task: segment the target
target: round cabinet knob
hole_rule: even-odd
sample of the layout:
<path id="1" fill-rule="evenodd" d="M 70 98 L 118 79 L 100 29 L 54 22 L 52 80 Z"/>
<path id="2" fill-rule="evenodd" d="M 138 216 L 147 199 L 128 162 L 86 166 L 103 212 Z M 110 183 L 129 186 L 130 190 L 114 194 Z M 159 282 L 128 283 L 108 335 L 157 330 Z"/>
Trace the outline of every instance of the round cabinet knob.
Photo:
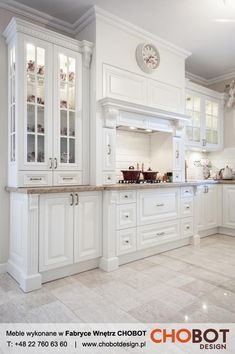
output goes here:
<path id="1" fill-rule="evenodd" d="M 127 214 L 124 216 L 127 218 L 129 218 L 129 215 Z"/>
<path id="2" fill-rule="evenodd" d="M 189 224 L 188 226 L 187 224 L 186 229 L 189 230 L 190 228 Z"/>
<path id="3" fill-rule="evenodd" d="M 125 243 L 128 244 L 129 244 L 129 240 L 125 240 Z"/>
<path id="4" fill-rule="evenodd" d="M 188 205 L 187 204 L 186 209 L 190 209 L 190 206 Z"/>
<path id="5" fill-rule="evenodd" d="M 126 195 L 123 197 L 127 199 L 128 197 L 128 195 Z"/>

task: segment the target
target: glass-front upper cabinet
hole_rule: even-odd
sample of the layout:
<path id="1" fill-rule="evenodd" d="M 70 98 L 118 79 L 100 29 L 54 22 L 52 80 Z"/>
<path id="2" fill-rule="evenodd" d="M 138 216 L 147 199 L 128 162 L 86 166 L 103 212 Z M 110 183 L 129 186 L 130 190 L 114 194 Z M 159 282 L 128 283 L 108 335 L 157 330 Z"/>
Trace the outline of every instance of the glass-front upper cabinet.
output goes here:
<path id="1" fill-rule="evenodd" d="M 55 47 L 56 68 L 57 66 L 55 81 L 56 92 L 55 109 L 57 119 L 54 122 L 55 130 L 57 133 L 55 137 L 55 150 L 56 166 L 58 170 L 65 170 L 77 168 L 79 169 L 81 165 L 82 154 L 81 150 L 82 144 L 82 122 L 81 118 L 82 108 L 81 84 L 82 80 L 81 61 L 81 54 L 59 47 Z"/>
<path id="2" fill-rule="evenodd" d="M 201 144 L 201 97 L 192 93 L 188 93 L 186 96 L 186 114 L 190 116 L 190 120 L 186 127 L 186 134 L 187 140 L 190 145 L 196 146 L 200 146 Z"/>
<path id="3" fill-rule="evenodd" d="M 15 101 L 16 96 L 15 87 L 16 87 L 15 82 L 16 84 L 16 71 L 15 50 L 15 45 L 11 45 L 13 46 L 9 49 L 9 119 L 9 162 L 13 164 L 16 160 L 16 99 Z"/>
<path id="4" fill-rule="evenodd" d="M 223 117 L 224 95 L 201 86 L 190 82 L 186 85 L 188 86 L 186 93 L 186 114 L 190 117 L 190 121 L 188 122 L 185 130 L 186 140 L 186 145 L 188 149 L 199 149 L 209 151 L 221 150 L 223 147 Z"/>
<path id="5" fill-rule="evenodd" d="M 205 100 L 206 120 L 206 134 L 205 138 L 206 142 L 206 145 L 217 145 L 219 142 L 219 103 L 208 98 Z"/>
<path id="6" fill-rule="evenodd" d="M 52 100 L 51 89 L 52 73 L 50 65 L 52 48 L 48 44 L 41 41 L 26 38 L 24 43 L 25 55 L 25 63 L 24 61 L 26 86 L 25 94 L 25 129 L 24 133 L 25 137 L 24 152 L 24 165 L 31 169 L 47 169 L 51 167 L 52 151 L 52 135 L 51 137 L 52 117 L 51 110 Z"/>

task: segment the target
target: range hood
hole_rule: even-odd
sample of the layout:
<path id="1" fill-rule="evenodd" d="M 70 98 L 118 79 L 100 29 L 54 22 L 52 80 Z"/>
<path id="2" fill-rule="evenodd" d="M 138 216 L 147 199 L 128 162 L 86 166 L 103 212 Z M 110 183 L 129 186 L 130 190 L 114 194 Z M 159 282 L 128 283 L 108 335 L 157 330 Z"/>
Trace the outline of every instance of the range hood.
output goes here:
<path id="1" fill-rule="evenodd" d="M 133 126 L 140 129 L 159 131 L 174 132 L 174 130 L 178 129 L 182 130 L 187 122 L 189 121 L 190 117 L 184 114 L 163 110 L 157 108 L 134 103 L 122 100 L 107 97 L 98 101 L 102 109 L 102 115 L 104 119 L 104 124 L 106 127 Z"/>

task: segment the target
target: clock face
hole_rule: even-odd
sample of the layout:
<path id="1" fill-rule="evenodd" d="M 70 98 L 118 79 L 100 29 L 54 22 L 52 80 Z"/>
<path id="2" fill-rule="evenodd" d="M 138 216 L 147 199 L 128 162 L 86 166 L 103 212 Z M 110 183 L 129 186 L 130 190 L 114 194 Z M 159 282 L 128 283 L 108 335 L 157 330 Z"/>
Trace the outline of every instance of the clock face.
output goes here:
<path id="1" fill-rule="evenodd" d="M 155 70 L 159 65 L 159 61 L 160 59 L 159 54 L 155 47 L 149 44 L 148 44 L 144 46 L 143 47 L 142 51 L 143 59 L 147 67 L 153 70 Z"/>
<path id="2" fill-rule="evenodd" d="M 136 59 L 139 66 L 142 70 L 148 73 L 151 73 L 155 71 L 158 67 L 160 63 L 160 56 L 158 51 L 154 45 L 150 44 L 139 44 L 136 50 Z"/>

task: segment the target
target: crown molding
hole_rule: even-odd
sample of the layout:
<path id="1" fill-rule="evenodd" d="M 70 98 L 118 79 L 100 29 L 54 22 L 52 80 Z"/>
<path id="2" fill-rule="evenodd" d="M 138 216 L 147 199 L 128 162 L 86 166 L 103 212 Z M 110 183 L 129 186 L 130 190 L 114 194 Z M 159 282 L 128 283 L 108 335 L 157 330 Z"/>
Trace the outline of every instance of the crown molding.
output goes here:
<path id="1" fill-rule="evenodd" d="M 196 75 L 187 71 L 186 70 L 185 76 L 186 74 L 186 78 L 200 85 L 207 86 L 209 86 L 223 81 L 235 79 L 235 71 L 233 71 L 229 73 L 221 75 L 218 76 L 210 79 L 206 79 L 198 75 Z"/>
<path id="2" fill-rule="evenodd" d="M 27 19 L 40 24 L 44 25 L 49 26 L 54 29 L 61 31 L 71 36 L 71 35 L 75 35 L 74 25 L 66 21 L 64 21 L 60 19 L 49 15 L 45 13 L 34 9 L 30 7 L 13 0 L 0 0 L 0 8 L 7 10 L 15 14 L 22 16 Z"/>
<path id="3" fill-rule="evenodd" d="M 147 41 L 151 40 L 161 45 L 171 51 L 186 58 L 192 54 L 190 52 L 179 47 L 139 27 L 110 13 L 95 5 L 88 10 L 76 23 L 76 28 L 75 30 L 77 34 L 85 28 L 89 24 L 93 21 L 98 19 L 110 24 L 123 30 L 129 33 L 143 38 L 143 40 Z"/>

